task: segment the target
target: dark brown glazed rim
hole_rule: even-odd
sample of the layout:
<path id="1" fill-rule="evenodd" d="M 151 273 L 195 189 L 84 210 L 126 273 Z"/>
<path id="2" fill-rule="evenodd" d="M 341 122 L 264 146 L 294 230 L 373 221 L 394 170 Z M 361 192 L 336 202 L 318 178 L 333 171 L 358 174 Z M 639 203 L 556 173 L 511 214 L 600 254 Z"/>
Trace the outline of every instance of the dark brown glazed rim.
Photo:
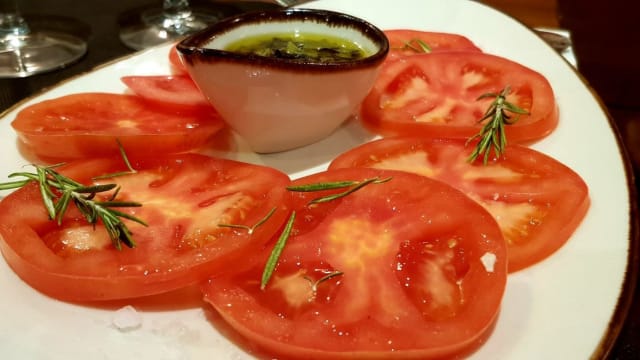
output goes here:
<path id="1" fill-rule="evenodd" d="M 388 40 L 383 31 L 366 21 L 347 14 L 332 11 L 295 8 L 297 9 L 270 10 L 246 13 L 224 19 L 189 37 L 177 44 L 177 49 L 185 61 L 191 64 L 198 62 L 209 63 L 222 61 L 268 67 L 301 71 L 340 71 L 366 68 L 376 66 L 382 63 L 388 54 L 389 46 Z M 335 63 L 303 62 L 285 59 L 278 59 L 253 55 L 247 55 L 216 49 L 202 47 L 214 38 L 234 29 L 247 24 L 259 24 L 273 21 L 284 22 L 288 20 L 323 23 L 338 27 L 348 27 L 359 31 L 377 45 L 379 50 L 370 56 L 349 62 Z"/>

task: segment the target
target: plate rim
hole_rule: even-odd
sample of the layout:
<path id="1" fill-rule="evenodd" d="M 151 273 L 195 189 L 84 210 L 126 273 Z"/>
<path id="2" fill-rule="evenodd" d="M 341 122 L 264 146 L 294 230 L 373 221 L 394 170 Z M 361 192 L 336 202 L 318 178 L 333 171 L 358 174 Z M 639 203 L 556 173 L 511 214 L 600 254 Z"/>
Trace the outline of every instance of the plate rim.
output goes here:
<path id="1" fill-rule="evenodd" d="M 636 184 L 636 175 L 630 154 L 624 141 L 618 125 L 602 99 L 591 85 L 584 75 L 580 73 L 577 67 L 573 65 L 565 58 L 559 54 L 556 54 L 570 66 L 571 70 L 588 90 L 605 116 L 612 133 L 615 139 L 617 148 L 624 170 L 628 195 L 627 201 L 629 206 L 629 226 L 627 254 L 625 272 L 616 304 L 608 323 L 607 330 L 603 333 L 599 342 L 592 353 L 589 359 L 605 359 L 609 358 L 619 340 L 623 329 L 627 326 L 629 315 L 634 304 L 635 294 L 640 287 L 638 283 L 640 279 L 640 206 L 638 202 L 640 190 Z M 486 7 L 502 14 L 523 26 L 537 36 L 535 29 L 520 20 L 490 4 L 476 2 L 477 5 Z"/>

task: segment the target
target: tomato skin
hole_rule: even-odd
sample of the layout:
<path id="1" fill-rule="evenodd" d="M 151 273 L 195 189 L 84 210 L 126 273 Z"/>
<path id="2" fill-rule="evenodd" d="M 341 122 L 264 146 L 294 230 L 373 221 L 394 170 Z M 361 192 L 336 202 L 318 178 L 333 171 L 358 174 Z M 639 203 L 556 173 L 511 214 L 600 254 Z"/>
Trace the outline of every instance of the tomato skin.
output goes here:
<path id="1" fill-rule="evenodd" d="M 482 50 L 476 46 L 473 42 L 464 36 L 452 33 L 423 31 L 408 29 L 389 29 L 384 31 L 388 39 L 390 50 L 386 61 L 391 61 L 402 57 L 415 55 L 420 53 L 406 47 L 407 43 L 416 46 L 420 49 L 416 40 L 423 42 L 430 48 L 430 52 L 459 51 L 481 52 Z"/>
<path id="2" fill-rule="evenodd" d="M 96 301 L 131 298 L 167 292 L 198 283 L 210 276 L 241 267 L 244 259 L 262 247 L 280 227 L 289 213 L 283 203 L 284 188 L 289 182 L 288 176 L 274 169 L 194 154 L 185 154 L 162 157 L 129 159 L 138 173 L 100 181 L 104 183 L 116 182 L 122 187 L 116 199 L 142 202 L 142 208 L 119 208 L 147 222 L 147 227 L 126 220 L 137 246 L 119 251 L 111 244 L 103 226 L 99 223 L 94 230 L 72 204 L 65 216 L 61 227 L 49 220 L 35 182 L 11 193 L 0 202 L 0 249 L 10 267 L 26 282 L 38 291 L 58 299 L 73 301 Z M 110 158 L 72 162 L 60 169 L 61 173 L 83 183 L 91 183 L 89 177 L 126 170 L 122 159 Z M 219 223 L 253 225 L 275 208 L 276 212 L 250 235 L 246 230 L 218 227 Z M 66 231 L 80 233 L 84 237 L 62 236 Z"/>
<path id="3" fill-rule="evenodd" d="M 506 100 L 528 111 L 530 115 L 520 115 L 516 123 L 505 127 L 508 140 L 513 143 L 529 142 L 545 137 L 554 130 L 558 122 L 558 112 L 553 89 L 544 76 L 537 72 L 508 59 L 480 52 L 440 52 L 442 53 L 420 54 L 402 58 L 384 65 L 375 85 L 360 107 L 363 125 L 383 135 L 416 135 L 433 138 L 447 138 L 468 139 L 480 131 L 482 124 L 478 122 L 489 107 L 492 98 L 478 100 L 479 96 L 488 93 L 499 93 L 508 85 L 512 91 Z"/>
<path id="4" fill-rule="evenodd" d="M 129 95 L 105 93 L 78 93 L 40 102 L 29 106 L 19 112 L 11 125 L 18 134 L 19 145 L 27 155 L 49 163 L 62 162 L 75 159 L 113 155 L 119 156 L 119 147 L 116 140 L 119 140 L 129 155 L 151 155 L 167 153 L 177 153 L 197 149 L 205 145 L 225 125 L 213 108 L 199 107 L 172 109 L 156 106 L 135 95 Z"/>
<path id="5" fill-rule="evenodd" d="M 169 75 L 139 76 L 125 76 L 120 79 L 125 85 L 137 95 L 142 97 L 149 101 L 159 103 L 160 106 L 196 106 L 211 107 L 211 105 L 190 77 L 190 75 Z"/>
<path id="6" fill-rule="evenodd" d="M 212 278 L 203 288 L 205 298 L 235 330 L 271 355 L 286 358 L 323 359 L 391 359 L 448 357 L 468 351 L 484 339 L 495 321 L 506 282 L 506 245 L 495 222 L 487 212 L 464 195 L 443 183 L 409 173 L 368 169 L 339 169 L 315 174 L 293 181 L 298 184 L 391 177 L 390 181 L 380 184 L 370 184 L 347 196 L 333 202 L 307 206 L 310 200 L 332 192 L 294 193 L 290 195 L 290 206 L 297 213 L 293 229 L 266 290 L 260 290 L 259 280 L 268 253 L 248 271 Z M 481 264 L 480 257 L 488 253 L 496 255 L 495 267 L 490 272 Z M 343 272 L 317 285 L 317 291 L 309 292 L 313 282 L 335 271 Z M 450 299 L 447 294 L 453 289 L 457 295 Z M 439 304 L 447 305 L 445 313 L 438 308 Z"/>
<path id="7" fill-rule="evenodd" d="M 496 218 L 502 229 L 508 244 L 509 272 L 514 272 L 531 266 L 547 258 L 565 244 L 582 221 L 590 206 L 589 190 L 587 185 L 579 175 L 553 158 L 527 147 L 516 145 L 509 145 L 501 159 L 494 158 L 485 166 L 480 159 L 473 164 L 468 163 L 467 159 L 474 146 L 461 140 L 429 139 L 413 137 L 395 137 L 374 141 L 352 149 L 336 157 L 330 165 L 330 169 L 350 167 L 369 167 L 409 171 L 443 181 L 464 192 L 487 208 Z"/>

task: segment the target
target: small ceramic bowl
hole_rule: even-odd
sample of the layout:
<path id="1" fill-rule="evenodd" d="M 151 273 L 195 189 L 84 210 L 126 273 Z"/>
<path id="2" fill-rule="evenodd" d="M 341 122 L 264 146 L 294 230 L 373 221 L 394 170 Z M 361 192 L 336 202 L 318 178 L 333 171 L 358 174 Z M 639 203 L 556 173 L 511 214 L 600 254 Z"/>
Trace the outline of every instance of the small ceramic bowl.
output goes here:
<path id="1" fill-rule="evenodd" d="M 192 78 L 230 127 L 238 133 L 256 153 L 269 153 L 283 151 L 310 144 L 328 136 L 356 111 L 359 105 L 373 85 L 380 67 L 388 52 L 388 40 L 382 31 L 364 20 L 345 14 L 329 11 L 306 9 L 286 9 L 243 14 L 223 20 L 180 42 L 176 47 Z M 311 36 L 315 39 L 326 37 L 340 39 L 341 44 L 356 45 L 365 56 L 355 59 L 346 59 L 297 58 L 287 55 L 243 53 L 228 48 L 231 44 L 258 35 L 265 38 L 295 36 Z"/>

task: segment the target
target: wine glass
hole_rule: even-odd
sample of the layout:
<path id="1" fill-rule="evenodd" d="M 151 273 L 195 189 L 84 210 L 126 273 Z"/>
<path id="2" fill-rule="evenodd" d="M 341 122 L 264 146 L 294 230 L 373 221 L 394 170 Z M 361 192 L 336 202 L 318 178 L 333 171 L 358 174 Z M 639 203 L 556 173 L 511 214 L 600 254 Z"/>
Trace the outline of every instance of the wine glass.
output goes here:
<path id="1" fill-rule="evenodd" d="M 188 0 L 163 0 L 163 4 L 161 8 L 152 8 L 142 12 L 137 23 L 123 25 L 120 32 L 120 39 L 127 46 L 135 50 L 139 50 L 170 41 L 176 40 L 201 29 L 223 17 L 222 13 L 213 10 L 193 9 L 190 5 Z"/>
<path id="2" fill-rule="evenodd" d="M 33 31 L 18 10 L 17 0 L 9 4 L 3 2 L 0 12 L 0 78 L 15 78 L 26 77 L 36 74 L 55 70 L 67 66 L 81 58 L 87 52 L 87 45 L 84 40 L 73 35 L 51 30 L 42 30 Z"/>

